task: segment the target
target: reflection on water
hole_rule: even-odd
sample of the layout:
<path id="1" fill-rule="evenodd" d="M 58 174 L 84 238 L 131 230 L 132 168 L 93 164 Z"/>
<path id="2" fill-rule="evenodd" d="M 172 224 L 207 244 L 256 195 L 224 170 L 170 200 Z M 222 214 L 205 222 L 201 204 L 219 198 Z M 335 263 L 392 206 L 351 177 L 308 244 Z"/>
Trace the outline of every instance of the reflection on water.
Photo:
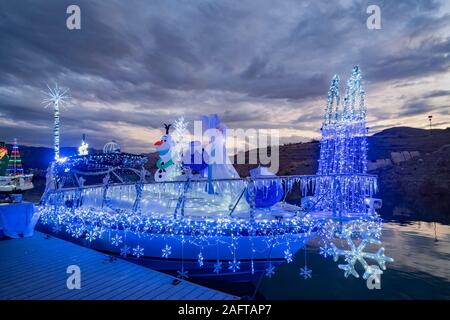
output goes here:
<path id="1" fill-rule="evenodd" d="M 337 269 L 337 263 L 330 258 L 324 258 L 318 254 L 318 249 L 313 243 L 307 250 L 308 267 L 312 270 L 313 278 L 305 280 L 298 275 L 300 268 L 304 266 L 304 251 L 298 252 L 296 258 L 293 263 L 280 266 L 272 279 L 264 278 L 259 291 L 266 299 L 450 299 L 450 226 L 432 223 L 418 222 L 407 224 L 389 223 L 385 222 L 383 229 L 382 242 L 388 256 L 393 257 L 395 261 L 387 264 L 387 269 L 381 277 L 381 289 L 369 290 L 366 285 L 366 281 L 361 278 L 357 279 L 352 277 L 344 278 L 342 270 Z"/>

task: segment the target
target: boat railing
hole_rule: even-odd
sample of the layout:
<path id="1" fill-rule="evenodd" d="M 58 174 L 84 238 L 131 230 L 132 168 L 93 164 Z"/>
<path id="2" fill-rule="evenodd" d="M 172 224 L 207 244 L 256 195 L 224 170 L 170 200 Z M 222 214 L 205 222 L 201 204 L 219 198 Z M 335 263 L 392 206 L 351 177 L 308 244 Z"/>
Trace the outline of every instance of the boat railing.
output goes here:
<path id="1" fill-rule="evenodd" d="M 295 192 L 298 192 L 301 198 L 306 197 L 312 198 L 309 210 L 313 207 L 317 210 L 326 210 L 332 212 L 334 216 L 339 216 L 343 213 L 348 212 L 365 211 L 365 198 L 370 197 L 377 191 L 377 176 L 367 174 L 354 174 L 350 175 L 337 174 L 333 175 L 303 175 L 254 177 L 223 179 L 216 179 L 211 182 L 217 186 L 226 184 L 238 186 L 234 202 L 230 203 L 228 216 L 232 216 L 245 194 L 251 217 L 255 210 L 255 193 L 258 188 L 264 188 L 274 183 L 279 183 L 284 189 L 284 197 L 282 201 L 286 201 L 287 195 L 292 193 L 295 187 Z M 204 179 L 193 179 L 159 182 L 148 182 L 140 181 L 132 183 L 116 183 L 93 185 L 75 188 L 64 188 L 52 190 L 46 190 L 41 201 L 41 205 L 63 205 L 64 199 L 71 199 L 71 204 L 76 206 L 82 203 L 81 199 L 88 191 L 101 190 L 102 206 L 108 206 L 109 200 L 108 191 L 118 188 L 130 187 L 134 189 L 132 211 L 140 212 L 143 193 L 150 188 L 164 192 L 170 187 L 178 193 L 175 209 L 173 213 L 174 217 L 184 216 L 187 193 L 193 188 L 206 188 L 211 181 Z"/>

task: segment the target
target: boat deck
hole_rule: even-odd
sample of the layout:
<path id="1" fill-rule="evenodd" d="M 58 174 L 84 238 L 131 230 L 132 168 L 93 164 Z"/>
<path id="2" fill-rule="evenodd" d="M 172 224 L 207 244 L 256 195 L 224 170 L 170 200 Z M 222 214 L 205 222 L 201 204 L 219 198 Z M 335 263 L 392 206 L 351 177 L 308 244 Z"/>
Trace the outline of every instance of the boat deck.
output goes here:
<path id="1" fill-rule="evenodd" d="M 119 259 L 112 259 L 107 255 L 95 251 L 36 231 L 34 236 L 29 238 L 0 240 L 0 300 L 15 299 L 34 300 L 97 299 L 104 300 L 108 299 L 121 300 L 147 300 L 151 299 L 160 300 L 227 300 L 239 299 L 237 297 L 198 285 Z M 81 273 L 81 288 L 70 290 L 66 287 L 69 276 L 66 269 L 71 265 L 79 266 Z"/>

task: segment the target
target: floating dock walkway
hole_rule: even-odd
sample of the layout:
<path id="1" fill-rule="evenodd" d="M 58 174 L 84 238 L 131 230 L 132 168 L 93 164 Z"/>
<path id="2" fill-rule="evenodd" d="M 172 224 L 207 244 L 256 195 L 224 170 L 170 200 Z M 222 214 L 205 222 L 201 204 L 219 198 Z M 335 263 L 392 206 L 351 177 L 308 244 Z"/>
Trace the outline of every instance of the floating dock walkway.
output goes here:
<path id="1" fill-rule="evenodd" d="M 237 297 L 182 280 L 120 259 L 112 259 L 107 255 L 95 251 L 36 231 L 33 237 L 28 238 L 0 240 L 0 300 L 14 299 L 37 300 L 47 300 L 84 299 L 143 300 L 226 300 L 239 299 Z M 67 286 L 67 279 L 72 275 L 67 273 L 67 268 L 71 265 L 79 266 L 80 270 L 81 288 L 69 290 Z"/>

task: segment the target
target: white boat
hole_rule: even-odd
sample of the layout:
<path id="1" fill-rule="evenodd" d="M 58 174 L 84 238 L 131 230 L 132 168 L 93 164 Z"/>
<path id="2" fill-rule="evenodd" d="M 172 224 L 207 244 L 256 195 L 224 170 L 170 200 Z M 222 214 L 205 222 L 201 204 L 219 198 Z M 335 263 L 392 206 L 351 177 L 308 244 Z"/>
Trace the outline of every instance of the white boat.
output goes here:
<path id="1" fill-rule="evenodd" d="M 27 174 L 25 175 L 4 176 L 0 176 L 0 193 L 21 193 L 34 187 L 32 182 L 33 174 Z"/>
<path id="2" fill-rule="evenodd" d="M 183 181 L 98 185 L 49 191 L 42 200 L 40 224 L 43 230 L 68 238 L 101 251 L 124 256 L 131 260 L 138 259 L 142 263 L 156 269 L 173 271 L 188 270 L 191 276 L 207 277 L 216 276 L 227 276 L 231 279 L 240 280 L 242 276 L 260 272 L 284 262 L 304 246 L 316 233 L 328 219 L 353 220 L 368 214 L 371 210 L 368 206 L 365 212 L 340 214 L 339 212 L 323 211 L 313 205 L 306 209 L 298 205 L 286 203 L 284 195 L 298 194 L 298 199 L 314 194 L 316 185 L 335 179 L 348 179 L 343 176 L 295 176 L 277 177 L 266 178 L 226 179 L 213 181 L 216 194 L 208 194 L 205 188 L 209 182 L 205 179 Z M 276 184 L 282 187 L 283 199 L 274 205 L 264 208 L 252 205 L 252 197 L 268 195 L 269 188 Z M 358 177 L 366 188 L 365 192 L 370 196 L 376 180 L 374 176 L 362 175 Z"/>

